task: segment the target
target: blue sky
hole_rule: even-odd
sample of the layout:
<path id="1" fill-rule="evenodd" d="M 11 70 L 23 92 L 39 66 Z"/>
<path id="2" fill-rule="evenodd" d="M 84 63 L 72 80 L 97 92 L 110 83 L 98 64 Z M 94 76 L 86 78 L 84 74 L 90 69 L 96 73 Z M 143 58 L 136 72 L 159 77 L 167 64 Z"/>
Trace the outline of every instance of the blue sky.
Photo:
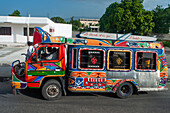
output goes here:
<path id="1" fill-rule="evenodd" d="M 29 12 L 31 16 L 37 16 L 44 17 L 48 15 L 49 15 L 50 18 L 55 16 L 59 16 L 65 19 L 69 18 L 73 16 L 78 17 L 94 17 L 99 18 L 104 14 L 106 9 L 111 3 L 115 2 L 119 2 L 122 0 L 0 0 L 0 16 L 7 16 L 7 15 L 12 13 L 15 9 L 18 9 L 21 13 L 22 16 L 27 16 L 27 15 Z M 144 0 L 144 4 L 143 2 L 144 7 L 146 10 L 150 10 L 154 9 L 157 5 L 161 5 L 164 7 L 168 7 L 168 4 L 170 4 L 170 0 Z"/>

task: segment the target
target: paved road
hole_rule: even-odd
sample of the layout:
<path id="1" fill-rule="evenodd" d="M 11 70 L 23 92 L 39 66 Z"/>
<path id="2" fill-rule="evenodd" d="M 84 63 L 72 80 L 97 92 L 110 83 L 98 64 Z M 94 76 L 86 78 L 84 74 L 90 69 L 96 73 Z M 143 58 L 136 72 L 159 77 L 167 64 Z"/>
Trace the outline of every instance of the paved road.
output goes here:
<path id="1" fill-rule="evenodd" d="M 122 99 L 117 98 L 115 95 L 111 94 L 102 94 L 97 93 L 93 94 L 87 93 L 70 93 L 67 97 L 63 96 L 62 99 L 54 101 L 49 101 L 43 100 L 43 99 L 38 89 L 29 90 L 31 89 L 23 90 L 19 95 L 13 96 L 12 91 L 10 85 L 10 81 L 7 82 L 0 82 L 0 113 L 24 113 L 22 112 L 31 113 L 37 113 L 41 112 L 46 113 L 51 112 L 64 113 L 62 112 L 69 113 L 67 112 L 74 113 L 84 112 L 89 113 L 103 113 L 107 112 L 116 113 L 163 113 L 169 113 L 170 109 L 170 84 L 169 82 L 168 85 L 169 90 L 166 92 L 150 92 L 146 93 L 146 92 L 141 93 L 138 95 L 133 95 L 131 98 L 122 100 Z M 13 53 L 9 51 L 13 49 L 14 48 L 9 48 L 11 49 L 8 49 L 8 53 L 4 53 L 0 55 L 5 57 L 0 57 L 0 61 L 10 60 L 14 61 L 13 60 L 8 54 L 16 56 L 18 55 L 15 55 L 25 51 L 26 48 L 20 50 L 20 49 Z M 12 67 L 6 67 L 2 66 L 4 67 L 0 67 L 0 78 L 6 76 L 6 77 L 10 77 L 10 68 Z"/>
<path id="2" fill-rule="evenodd" d="M 49 113 L 53 112 L 58 113 L 106 113 L 110 112 L 113 113 L 169 113 L 170 109 L 170 90 L 166 92 L 150 92 L 146 93 L 146 92 L 141 93 L 138 95 L 134 95 L 130 98 L 126 99 L 121 99 L 117 98 L 114 94 L 100 93 L 91 94 L 89 93 L 71 93 L 67 96 L 63 96 L 60 100 L 52 101 L 48 101 L 44 100 L 39 92 L 39 90 L 35 89 L 32 90 L 28 89 L 24 91 L 23 91 L 18 95 L 13 95 L 12 92 L 9 82 L 0 82 L 0 113 L 25 113 L 23 112 L 30 113 Z M 170 89 L 170 83 L 168 83 L 168 88 Z"/>
<path id="3" fill-rule="evenodd" d="M 22 61 L 26 60 L 25 59 L 25 57 L 20 54 L 22 53 L 26 53 L 27 49 L 26 45 L 25 47 L 10 47 L 0 48 L 0 66 L 5 66 L 3 65 L 7 66 L 11 65 L 13 61 L 18 60 L 18 59 Z"/>

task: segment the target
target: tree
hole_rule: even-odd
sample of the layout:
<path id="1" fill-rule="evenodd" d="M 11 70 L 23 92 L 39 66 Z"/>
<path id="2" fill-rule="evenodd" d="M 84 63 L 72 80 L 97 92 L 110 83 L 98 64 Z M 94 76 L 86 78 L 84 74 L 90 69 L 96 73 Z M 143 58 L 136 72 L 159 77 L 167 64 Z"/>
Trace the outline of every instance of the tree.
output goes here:
<path id="1" fill-rule="evenodd" d="M 111 4 L 106 10 L 105 14 L 101 17 L 100 22 L 100 29 L 101 31 L 110 32 L 127 33 L 131 32 L 131 33 L 135 34 L 146 35 L 150 34 L 152 31 L 153 26 L 154 28 L 154 23 L 152 17 L 153 19 L 153 15 L 151 11 L 145 11 L 142 4 L 143 2 L 143 0 L 121 0 L 121 3 L 117 3 L 117 2 Z"/>
<path id="2" fill-rule="evenodd" d="M 162 6 L 158 6 L 153 10 L 154 18 L 153 19 L 155 23 L 155 26 L 153 30 L 154 33 L 162 33 L 160 34 L 165 33 L 169 33 L 170 21 L 170 5 L 169 3 L 168 8 L 162 8 Z"/>
<path id="3" fill-rule="evenodd" d="M 170 5 L 169 3 L 167 8 L 165 8 L 166 18 L 166 22 L 169 28 L 170 26 Z"/>
<path id="4" fill-rule="evenodd" d="M 73 27 L 73 30 L 78 30 L 82 25 L 79 20 L 73 20 L 71 23 Z"/>
<path id="5" fill-rule="evenodd" d="M 74 19 L 74 16 L 72 16 L 70 21 L 71 23 Z"/>
<path id="6" fill-rule="evenodd" d="M 21 17 L 20 12 L 21 11 L 15 10 L 14 11 L 11 15 L 10 13 L 9 16 L 17 16 Z"/>
<path id="7" fill-rule="evenodd" d="M 60 17 L 52 17 L 51 20 L 56 23 L 66 23 L 64 19 Z"/>
<path id="8" fill-rule="evenodd" d="M 74 31 L 79 30 L 79 29 L 82 25 L 80 21 L 78 20 L 74 20 L 74 16 L 72 17 L 71 18 L 71 19 L 69 23 L 72 24 L 72 30 Z"/>
<path id="9" fill-rule="evenodd" d="M 119 4 L 116 2 L 112 4 L 106 9 L 106 10 L 105 14 L 100 18 L 100 31 L 109 32 L 116 32 L 118 28 L 115 27 L 119 27 L 115 25 L 114 21 L 120 20 L 118 21 L 121 22 L 121 16 L 123 15 L 120 14 L 116 16 L 114 15 L 116 12 L 116 8 L 117 9 Z M 119 11 L 121 12 L 122 12 L 124 11 Z M 117 10 L 118 11 L 120 10 Z M 115 18 L 116 17 L 118 18 Z"/>

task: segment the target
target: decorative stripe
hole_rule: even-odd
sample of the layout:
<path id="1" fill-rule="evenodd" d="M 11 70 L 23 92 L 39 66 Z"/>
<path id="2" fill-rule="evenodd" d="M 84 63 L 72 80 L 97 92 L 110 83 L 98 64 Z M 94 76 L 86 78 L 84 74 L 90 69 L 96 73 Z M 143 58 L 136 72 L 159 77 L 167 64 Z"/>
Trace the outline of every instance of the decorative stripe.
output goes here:
<path id="1" fill-rule="evenodd" d="M 38 75 L 36 76 L 45 75 L 64 75 L 65 73 L 65 71 L 28 71 L 27 74 L 30 75 Z"/>
<path id="2" fill-rule="evenodd" d="M 28 83 L 28 87 L 37 88 L 41 87 L 40 86 L 40 83 Z"/>

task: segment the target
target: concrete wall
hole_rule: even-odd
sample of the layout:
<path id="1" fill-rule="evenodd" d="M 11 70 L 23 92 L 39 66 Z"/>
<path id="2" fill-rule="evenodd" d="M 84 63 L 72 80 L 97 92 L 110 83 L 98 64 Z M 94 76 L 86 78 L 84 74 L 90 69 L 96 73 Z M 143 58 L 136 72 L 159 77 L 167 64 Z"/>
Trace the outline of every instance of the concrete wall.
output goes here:
<path id="1" fill-rule="evenodd" d="M 10 16 L 0 16 L 0 23 L 10 23 L 21 24 L 25 24 L 29 23 L 32 24 L 36 24 L 41 25 L 42 24 L 47 25 L 48 23 L 48 21 L 49 19 L 45 17 L 24 17 Z"/>
<path id="2" fill-rule="evenodd" d="M 72 25 L 71 24 L 67 24 L 55 23 L 51 21 L 48 22 L 49 24 L 43 27 L 42 28 L 53 36 L 61 36 L 68 37 L 68 38 L 72 37 Z M 51 29 L 55 30 L 52 32 L 50 32 L 50 28 Z"/>
<path id="3" fill-rule="evenodd" d="M 19 24 L 0 24 L 0 27 L 11 27 L 11 35 L 0 35 L 0 40 L 1 44 L 3 42 L 8 43 L 6 42 L 15 43 L 26 43 L 27 41 L 27 36 L 24 36 L 24 27 L 27 27 L 27 25 Z M 42 26 L 44 25 L 30 25 L 30 28 L 34 28 L 35 26 L 40 27 L 49 33 L 53 36 L 59 36 L 70 37 L 68 38 L 72 37 L 72 25 L 68 24 L 57 24 L 53 23 L 53 25 L 49 26 L 51 25 Z M 33 36 L 29 36 L 29 41 L 33 41 Z M 49 28 L 50 29 L 54 29 L 54 32 L 50 32 Z"/>
<path id="4" fill-rule="evenodd" d="M 24 28 L 28 26 L 27 25 L 21 24 L 0 24 L 0 27 L 11 27 L 11 35 L 0 35 L 0 42 L 2 43 L 3 42 L 8 43 L 6 42 L 13 43 L 26 43 L 27 41 L 27 36 L 24 36 Z M 32 41 L 33 41 L 33 36 L 29 36 L 29 40 Z M 39 26 L 37 25 L 30 25 L 30 28 L 34 28 L 35 26 Z M 44 26 L 40 26 L 38 27 L 42 27 Z"/>
<path id="5" fill-rule="evenodd" d="M 40 27 L 53 36 L 57 36 L 72 37 L 72 25 L 70 24 L 65 24 L 55 23 L 49 19 L 47 18 L 24 17 L 14 17 L 4 16 L 0 16 L 0 27 L 11 27 L 11 35 L 0 35 L 0 43 L 4 43 L 2 42 L 9 43 L 26 43 L 27 41 L 27 36 L 24 36 L 24 27 L 27 27 L 27 23 L 29 22 L 29 27 L 32 28 L 36 27 Z M 29 41 L 33 41 L 33 36 L 29 36 Z M 50 29 L 53 29 L 51 33 L 50 30 Z"/>
<path id="6" fill-rule="evenodd" d="M 21 43 L 27 42 L 27 38 L 28 37 L 24 36 L 24 27 L 27 27 L 23 25 L 21 25 L 15 24 L 17 25 L 13 25 L 12 28 L 13 35 L 14 43 L 18 42 Z"/>
<path id="7" fill-rule="evenodd" d="M 13 34 L 9 35 L 0 35 L 0 42 L 13 42 Z M 0 24 L 0 27 L 11 27 L 11 32 L 13 32 L 12 29 L 12 25 L 10 24 Z"/>
<path id="8" fill-rule="evenodd" d="M 56 22 L 53 36 L 62 36 L 70 38 L 72 37 L 72 25 L 66 24 L 57 24 Z"/>

